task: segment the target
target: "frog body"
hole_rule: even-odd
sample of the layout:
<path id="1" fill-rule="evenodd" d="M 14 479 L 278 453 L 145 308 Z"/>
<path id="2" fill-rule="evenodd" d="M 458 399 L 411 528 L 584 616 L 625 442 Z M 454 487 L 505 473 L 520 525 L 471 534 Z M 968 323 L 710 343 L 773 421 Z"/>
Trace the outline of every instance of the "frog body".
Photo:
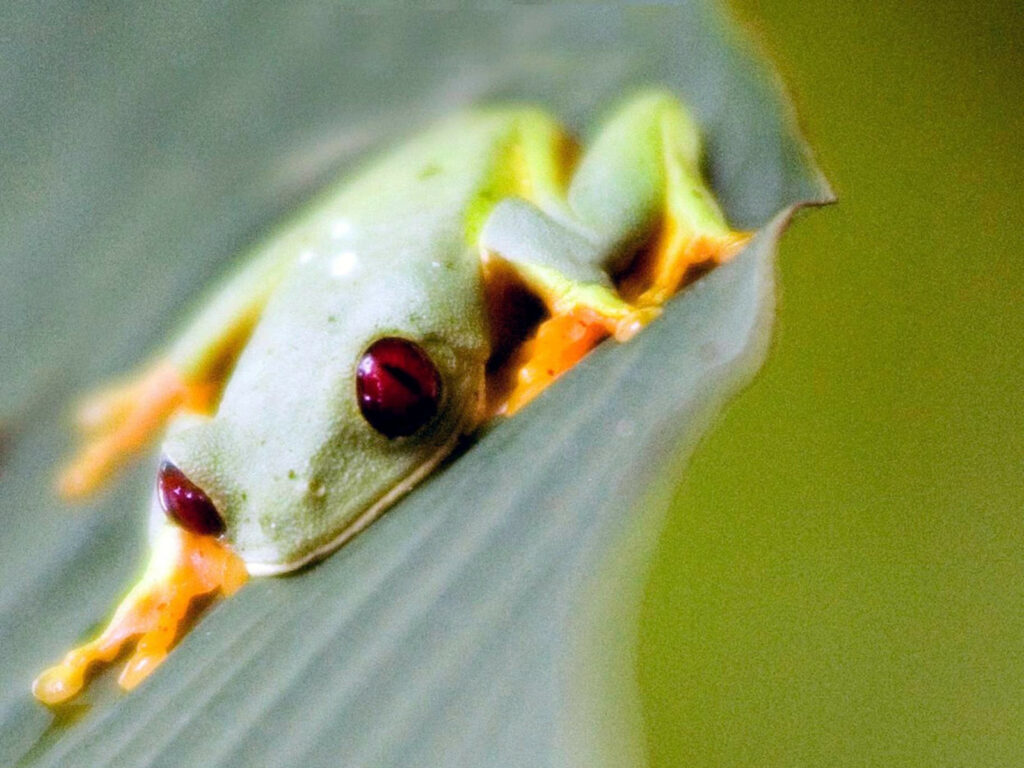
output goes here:
<path id="1" fill-rule="evenodd" d="M 330 552 L 374 519 L 442 460 L 460 439 L 495 414 L 515 412 L 607 335 L 624 341 L 655 316 L 661 303 L 684 282 L 689 267 L 726 260 L 746 239 L 729 228 L 699 173 L 699 137 L 693 120 L 673 95 L 653 90 L 633 97 L 612 114 L 583 155 L 555 120 L 532 106 L 471 110 L 444 121 L 320 195 L 310 206 L 257 247 L 208 299 L 167 348 L 133 380 L 100 393 L 82 412 L 92 438 L 62 477 L 62 489 L 72 497 L 90 491 L 164 423 L 168 423 L 152 512 L 153 563 L 99 638 L 75 650 L 37 680 L 36 695 L 52 704 L 76 693 L 91 662 L 111 658 L 130 635 L 142 636 L 121 682 L 128 688 L 150 672 L 171 646 L 179 616 L 167 616 L 166 604 L 182 615 L 192 595 L 237 588 L 245 576 L 292 571 Z M 547 316 L 515 346 L 503 369 L 511 385 L 496 388 L 495 352 L 503 308 L 493 297 L 532 293 Z M 393 391 L 404 406 L 393 419 Z"/>
<path id="2" fill-rule="evenodd" d="M 473 430 L 481 418 L 490 345 L 479 256 L 466 236 L 466 217 L 500 162 L 515 128 L 515 114 L 468 114 L 431 133 L 317 204 L 299 233 L 288 231 L 291 263 L 239 357 L 214 417 L 169 436 L 163 454 L 209 494 L 226 519 L 233 546 L 254 572 L 278 572 L 305 563 L 353 532 L 351 525 L 390 492 L 433 467 L 452 447 L 454 438 Z M 445 385 L 437 420 L 419 434 L 394 440 L 377 433 L 360 415 L 355 396 L 355 370 L 361 355 L 376 338 L 398 337 L 416 340 L 438 367 Z M 391 202 L 383 210 L 371 204 L 383 197 Z"/>

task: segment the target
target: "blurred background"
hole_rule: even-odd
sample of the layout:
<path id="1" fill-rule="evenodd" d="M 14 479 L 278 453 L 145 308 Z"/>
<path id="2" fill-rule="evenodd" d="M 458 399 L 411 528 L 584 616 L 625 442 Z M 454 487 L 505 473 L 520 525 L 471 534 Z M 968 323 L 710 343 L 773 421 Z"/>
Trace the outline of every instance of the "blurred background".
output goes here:
<path id="1" fill-rule="evenodd" d="M 774 347 L 758 379 L 729 408 L 688 469 L 661 542 L 644 606 L 640 666 L 652 766 L 1003 766 L 1024 764 L 1024 348 L 1024 242 L 1020 186 L 1024 179 L 1024 15 L 1018 2 L 800 2 L 796 0 L 732 0 L 733 12 L 774 61 L 794 101 L 801 125 L 840 200 L 837 206 L 798 217 L 783 241 L 779 261 L 781 297 Z"/>

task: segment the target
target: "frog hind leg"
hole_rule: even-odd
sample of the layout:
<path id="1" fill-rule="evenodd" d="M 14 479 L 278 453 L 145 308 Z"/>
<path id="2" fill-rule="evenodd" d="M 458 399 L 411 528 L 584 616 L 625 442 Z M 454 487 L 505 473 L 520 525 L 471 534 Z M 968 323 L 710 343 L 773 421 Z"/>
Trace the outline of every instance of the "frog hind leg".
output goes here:
<path id="1" fill-rule="evenodd" d="M 42 672 L 33 683 L 33 692 L 37 699 L 48 705 L 60 704 L 74 697 L 84 687 L 89 670 L 97 663 L 109 663 L 117 657 L 127 642 L 137 636 L 134 652 L 119 677 L 120 686 L 129 691 L 145 678 L 163 661 L 178 635 L 193 598 L 219 591 L 226 595 L 234 593 L 248 579 L 244 563 L 214 537 L 195 534 L 167 523 L 154 539 L 152 554 L 144 575 L 121 602 L 109 624 L 96 638 L 72 650 L 56 665 Z"/>
<path id="2" fill-rule="evenodd" d="M 83 400 L 77 409 L 76 422 L 85 439 L 74 455 L 58 474 L 57 489 L 67 499 L 82 498 L 97 490 L 136 453 L 149 445 L 175 413 L 182 409 L 207 413 L 214 405 L 226 379 L 232 363 L 244 345 L 272 290 L 279 280 L 289 260 L 278 249 L 270 249 L 238 269 L 212 294 L 169 347 L 155 360 L 123 381 L 101 389 Z"/>
<path id="3" fill-rule="evenodd" d="M 731 230 L 699 173 L 700 140 L 696 125 L 674 95 L 653 91 L 639 94 L 618 109 L 605 124 L 578 164 L 560 200 L 556 176 L 568 175 L 539 163 L 526 163 L 523 174 L 529 181 L 520 192 L 525 199 L 506 199 L 494 207 L 480 234 L 486 276 L 509 271 L 494 268 L 495 263 L 507 264 L 530 290 L 542 299 L 550 315 L 519 350 L 510 368 L 515 374 L 495 387 L 494 412 L 511 414 L 526 404 L 608 335 L 624 342 L 660 312 L 660 307 L 696 269 L 723 262 L 741 248 L 749 236 Z M 552 156 L 553 152 L 536 152 L 535 157 Z M 611 274 L 620 279 L 617 287 L 611 283 Z"/>
<path id="4" fill-rule="evenodd" d="M 583 158 L 572 179 L 567 196 L 575 218 L 601 238 L 607 255 L 605 265 L 612 273 L 620 276 L 619 291 L 639 306 L 660 306 L 694 275 L 727 260 L 745 246 L 750 234 L 732 230 L 700 173 L 701 142 L 697 125 L 678 99 L 668 93 L 653 90 L 634 97 L 611 117 Z"/>
<path id="5" fill-rule="evenodd" d="M 496 205 L 480 234 L 485 282 L 492 286 L 496 283 L 516 281 L 541 300 L 549 316 L 539 323 L 533 336 L 515 352 L 489 396 L 492 413 L 511 415 L 529 402 L 608 335 L 624 342 L 656 315 L 657 309 L 637 307 L 622 299 L 599 264 L 596 245 L 585 235 L 522 199 L 510 198 Z"/>
<path id="6" fill-rule="evenodd" d="M 568 193 L 577 154 L 573 143 L 553 122 L 535 113 L 523 116 L 518 130 L 517 189 L 491 209 L 477 240 L 481 251 L 484 278 L 496 326 L 501 325 L 509 314 L 507 304 L 496 313 L 490 297 L 521 293 L 504 287 L 513 284 L 540 299 L 548 315 L 536 327 L 532 336 L 515 350 L 488 378 L 488 406 L 491 413 L 509 415 L 519 410 L 609 335 L 625 341 L 656 313 L 635 307 L 622 300 L 611 282 L 606 265 L 608 246 L 569 206 Z"/>

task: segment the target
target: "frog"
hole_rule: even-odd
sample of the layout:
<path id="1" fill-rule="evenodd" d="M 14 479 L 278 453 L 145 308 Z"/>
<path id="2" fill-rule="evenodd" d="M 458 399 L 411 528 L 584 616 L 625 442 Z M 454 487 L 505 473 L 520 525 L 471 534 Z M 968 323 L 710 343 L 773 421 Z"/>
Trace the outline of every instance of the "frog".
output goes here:
<path id="1" fill-rule="evenodd" d="M 157 668 L 174 645 L 195 597 L 233 594 L 251 577 L 282 575 L 311 565 L 351 539 L 438 467 L 462 441 L 491 420 L 513 416 L 608 337 L 624 343 L 657 317 L 666 301 L 695 275 L 727 260 L 742 248 L 750 235 L 731 228 L 702 173 L 701 131 L 684 102 L 668 89 L 647 88 L 616 104 L 585 148 L 543 108 L 525 104 L 480 106 L 451 115 L 333 184 L 244 255 L 156 355 L 128 377 L 84 400 L 77 417 L 86 439 L 58 479 L 59 492 L 71 499 L 85 497 L 111 480 L 122 466 L 163 434 L 149 514 L 151 558 L 102 631 L 38 676 L 32 690 L 41 702 L 56 706 L 79 694 L 95 666 L 112 661 L 135 641 L 118 682 L 130 691 Z"/>

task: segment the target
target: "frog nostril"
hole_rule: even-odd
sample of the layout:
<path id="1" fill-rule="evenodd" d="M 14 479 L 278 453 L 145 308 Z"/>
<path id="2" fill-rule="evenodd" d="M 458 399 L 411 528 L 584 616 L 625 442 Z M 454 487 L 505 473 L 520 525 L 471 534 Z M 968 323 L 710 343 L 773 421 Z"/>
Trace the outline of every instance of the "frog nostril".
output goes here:
<path id="1" fill-rule="evenodd" d="M 172 463 L 165 460 L 160 465 L 157 477 L 157 491 L 160 503 L 167 516 L 183 528 L 199 534 L 216 535 L 223 533 L 225 529 L 225 524 L 212 501 L 201 489 L 189 480 L 185 474 Z"/>

